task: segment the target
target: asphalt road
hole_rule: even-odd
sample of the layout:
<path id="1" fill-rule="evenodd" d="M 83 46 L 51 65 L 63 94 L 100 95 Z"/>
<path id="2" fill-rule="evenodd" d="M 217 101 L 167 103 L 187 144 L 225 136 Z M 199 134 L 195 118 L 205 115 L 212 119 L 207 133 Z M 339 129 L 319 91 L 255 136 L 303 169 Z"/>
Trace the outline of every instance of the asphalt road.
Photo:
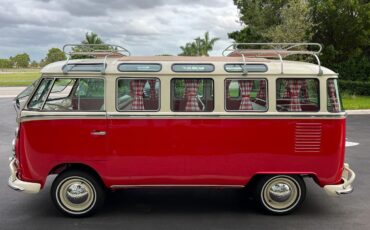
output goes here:
<path id="1" fill-rule="evenodd" d="M 15 113 L 11 104 L 11 99 L 0 99 L 0 225 L 0 230 L 17 229 L 53 230 L 62 229 L 90 229 L 147 229 L 176 230 L 185 229 L 189 230 L 224 229 L 334 229 L 370 229 L 370 115 L 349 116 L 348 121 L 347 137 L 349 141 L 360 142 L 358 146 L 347 148 L 347 161 L 357 174 L 354 193 L 338 198 L 328 197 L 322 189 L 309 179 L 306 180 L 307 186 L 307 197 L 301 209 L 288 216 L 267 216 L 259 213 L 240 190 L 228 189 L 135 189 L 116 192 L 110 195 L 103 209 L 96 215 L 90 218 L 78 219 L 68 218 L 60 215 L 52 205 L 49 195 L 50 184 L 53 178 L 49 179 L 46 188 L 40 193 L 35 195 L 25 194 L 13 191 L 7 186 L 8 174 L 8 158 L 11 152 L 11 141 L 14 135 L 15 124 Z"/>

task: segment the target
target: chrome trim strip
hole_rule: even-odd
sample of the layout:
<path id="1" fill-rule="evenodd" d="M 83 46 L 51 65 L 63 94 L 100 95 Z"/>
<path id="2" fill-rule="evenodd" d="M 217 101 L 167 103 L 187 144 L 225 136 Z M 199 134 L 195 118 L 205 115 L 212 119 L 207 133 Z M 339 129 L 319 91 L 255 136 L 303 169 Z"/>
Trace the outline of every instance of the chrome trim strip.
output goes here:
<path id="1" fill-rule="evenodd" d="M 242 185 L 210 185 L 198 184 L 200 185 L 192 184 L 186 184 L 182 185 L 174 184 L 145 184 L 143 185 L 114 185 L 110 186 L 110 188 L 115 189 L 135 188 L 193 188 L 202 187 L 207 188 L 207 187 L 211 188 L 215 187 L 226 188 L 243 188 L 246 186 Z"/>

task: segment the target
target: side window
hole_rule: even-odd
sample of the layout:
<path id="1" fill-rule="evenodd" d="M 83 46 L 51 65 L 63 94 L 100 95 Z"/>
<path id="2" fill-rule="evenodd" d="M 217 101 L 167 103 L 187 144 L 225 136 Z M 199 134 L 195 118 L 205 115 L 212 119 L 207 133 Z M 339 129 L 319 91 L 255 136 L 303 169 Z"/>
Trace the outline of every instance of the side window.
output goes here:
<path id="1" fill-rule="evenodd" d="M 319 99 L 319 83 L 318 79 L 278 79 L 276 84 L 277 89 L 276 90 L 277 96 L 276 106 L 277 111 L 282 112 L 316 112 L 320 110 Z"/>
<path id="2" fill-rule="evenodd" d="M 45 101 L 48 95 L 48 94 L 53 82 L 53 79 L 43 79 L 35 93 L 30 101 L 28 105 L 28 109 L 35 110 L 40 110 L 44 104 Z"/>
<path id="3" fill-rule="evenodd" d="M 105 111 L 104 94 L 104 79 L 98 78 L 81 78 L 76 82 L 77 86 L 75 87 L 74 94 L 72 98 L 72 107 L 74 111 Z"/>
<path id="4" fill-rule="evenodd" d="M 171 110 L 175 112 L 210 112 L 214 110 L 214 83 L 212 79 L 202 79 L 198 78 L 186 79 L 177 78 L 171 80 Z"/>
<path id="5" fill-rule="evenodd" d="M 227 111 L 267 111 L 268 107 L 267 86 L 267 81 L 264 79 L 259 80 L 255 79 L 241 80 L 237 80 L 225 79 L 225 102 Z"/>
<path id="6" fill-rule="evenodd" d="M 327 82 L 327 108 L 329 112 L 340 112 L 341 110 L 339 93 L 338 88 L 337 79 L 328 79 Z"/>
<path id="7" fill-rule="evenodd" d="M 29 108 L 47 111 L 104 111 L 104 80 L 102 79 L 86 78 L 82 79 L 68 78 L 56 78 L 52 87 L 50 83 L 48 87 L 43 87 L 44 82 L 42 82 L 39 88 L 29 104 Z M 49 87 L 52 90 L 45 90 Z"/>
<path id="8" fill-rule="evenodd" d="M 148 78 L 144 79 L 142 78 L 138 79 L 126 78 L 120 78 L 117 82 L 117 90 L 116 107 L 118 111 L 159 111 L 160 105 L 160 83 L 159 79 L 155 78 Z"/>

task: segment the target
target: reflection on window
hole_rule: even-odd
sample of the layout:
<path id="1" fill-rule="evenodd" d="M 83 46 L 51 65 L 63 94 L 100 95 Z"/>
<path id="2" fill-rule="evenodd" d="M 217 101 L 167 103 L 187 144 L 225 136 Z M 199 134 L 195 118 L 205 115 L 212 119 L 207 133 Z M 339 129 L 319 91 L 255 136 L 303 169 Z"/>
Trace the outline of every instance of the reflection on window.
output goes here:
<path id="1" fill-rule="evenodd" d="M 214 99 L 213 90 L 214 84 L 212 79 L 171 79 L 171 110 L 175 112 L 208 112 L 213 111 L 214 107 Z"/>
<path id="2" fill-rule="evenodd" d="M 255 80 L 250 79 L 246 80 L 225 80 L 226 110 L 229 111 L 267 111 L 268 104 L 267 101 L 267 85 L 266 80 Z"/>
<path id="3" fill-rule="evenodd" d="M 137 79 L 128 79 L 120 78 L 117 83 L 118 84 L 116 105 L 118 111 L 159 111 L 160 89 L 160 82 L 157 78 Z"/>
<path id="4" fill-rule="evenodd" d="M 319 81 L 316 79 L 277 79 L 277 99 L 276 103 L 277 107 L 277 111 L 282 112 L 315 112 L 319 111 Z"/>

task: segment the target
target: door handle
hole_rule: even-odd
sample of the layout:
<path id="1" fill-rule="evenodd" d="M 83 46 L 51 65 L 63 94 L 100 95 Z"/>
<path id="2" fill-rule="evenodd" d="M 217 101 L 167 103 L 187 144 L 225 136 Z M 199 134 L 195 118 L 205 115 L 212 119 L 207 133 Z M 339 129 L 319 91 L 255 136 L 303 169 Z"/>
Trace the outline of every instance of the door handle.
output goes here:
<path id="1" fill-rule="evenodd" d="M 91 135 L 98 136 L 105 136 L 106 135 L 106 131 L 95 131 L 95 130 L 91 132 Z"/>

